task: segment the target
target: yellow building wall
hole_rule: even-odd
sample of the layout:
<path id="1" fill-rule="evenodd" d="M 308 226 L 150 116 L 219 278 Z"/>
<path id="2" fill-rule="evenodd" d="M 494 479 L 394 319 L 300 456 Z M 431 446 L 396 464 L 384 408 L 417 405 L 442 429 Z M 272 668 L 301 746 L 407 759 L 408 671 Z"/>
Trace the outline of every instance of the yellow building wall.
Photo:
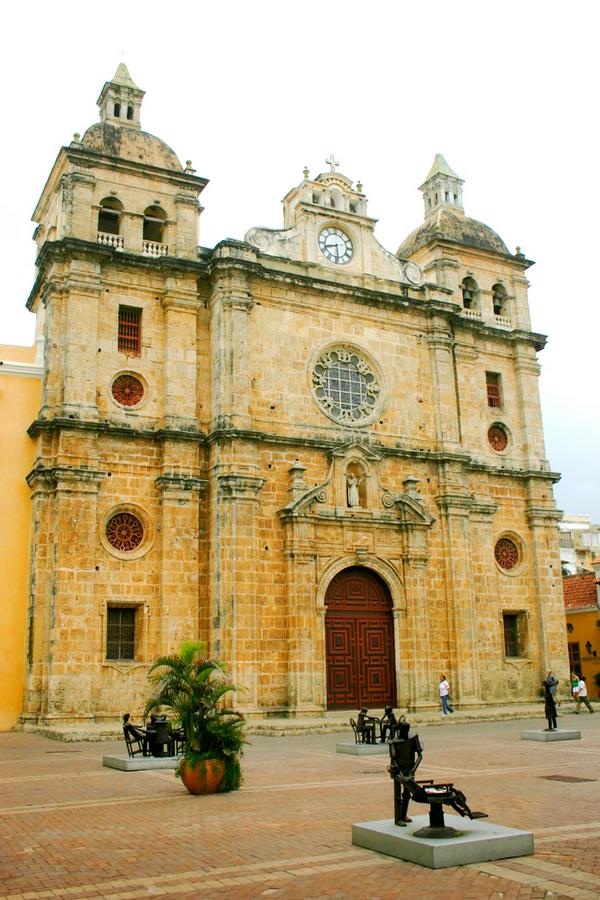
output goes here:
<path id="1" fill-rule="evenodd" d="M 27 429 L 36 416 L 40 403 L 41 374 L 34 373 L 35 348 L 0 346 L 0 474 L 0 573 L 0 633 L 2 637 L 2 650 L 0 660 L 0 732 L 13 728 L 22 710 L 24 674 L 28 584 L 29 540 L 31 510 L 29 489 L 25 477 L 32 467 L 35 443 L 27 434 Z"/>
<path id="2" fill-rule="evenodd" d="M 595 677 L 600 671 L 600 624 L 600 610 L 596 608 L 588 611 L 576 612 L 569 611 L 566 616 L 569 648 L 571 654 L 571 644 L 579 643 L 580 662 L 581 670 L 580 674 L 585 676 L 588 689 L 588 694 L 592 699 L 600 696 L 600 689 L 596 682 Z"/>

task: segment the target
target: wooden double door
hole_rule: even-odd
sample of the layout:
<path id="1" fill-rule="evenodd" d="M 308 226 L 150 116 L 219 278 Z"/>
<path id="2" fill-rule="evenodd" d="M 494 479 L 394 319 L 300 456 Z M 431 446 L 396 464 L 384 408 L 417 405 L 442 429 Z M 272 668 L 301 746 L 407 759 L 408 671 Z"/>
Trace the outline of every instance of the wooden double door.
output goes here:
<path id="1" fill-rule="evenodd" d="M 387 587 L 380 577 L 370 570 L 362 567 L 352 567 L 338 574 L 330 584 L 325 598 L 326 612 L 325 620 L 327 668 L 327 706 L 331 709 L 396 706 L 395 663 L 392 603 Z"/>

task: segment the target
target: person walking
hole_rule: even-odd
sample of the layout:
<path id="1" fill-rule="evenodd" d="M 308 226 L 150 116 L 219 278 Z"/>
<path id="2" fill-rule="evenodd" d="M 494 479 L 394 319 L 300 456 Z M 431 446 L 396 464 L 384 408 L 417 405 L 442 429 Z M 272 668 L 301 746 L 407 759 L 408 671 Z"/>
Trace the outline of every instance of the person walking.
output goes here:
<path id="1" fill-rule="evenodd" d="M 577 707 L 574 713 L 579 714 L 582 701 L 592 715 L 594 712 L 587 694 L 586 678 L 583 674 L 579 680 L 577 698 Z"/>
<path id="2" fill-rule="evenodd" d="M 445 717 L 449 713 L 453 713 L 454 709 L 450 704 L 451 697 L 449 684 L 444 673 L 440 673 L 439 691 L 442 707 L 442 713 Z"/>
<path id="3" fill-rule="evenodd" d="M 578 674 L 574 672 L 571 672 L 571 693 L 574 701 L 577 701 L 579 678 Z"/>

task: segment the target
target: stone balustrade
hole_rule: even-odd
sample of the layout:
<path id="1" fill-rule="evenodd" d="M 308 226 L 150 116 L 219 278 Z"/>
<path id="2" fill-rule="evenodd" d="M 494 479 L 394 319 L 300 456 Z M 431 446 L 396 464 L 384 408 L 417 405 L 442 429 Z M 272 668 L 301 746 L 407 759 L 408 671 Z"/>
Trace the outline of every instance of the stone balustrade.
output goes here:
<path id="1" fill-rule="evenodd" d="M 144 240 L 142 243 L 142 254 L 146 256 L 158 257 L 167 255 L 168 251 L 168 245 L 161 243 L 148 240 Z"/>
<path id="2" fill-rule="evenodd" d="M 124 251 L 124 239 L 121 235 L 102 232 L 97 232 L 97 242 L 105 246 L 112 247 L 118 251 Z"/>

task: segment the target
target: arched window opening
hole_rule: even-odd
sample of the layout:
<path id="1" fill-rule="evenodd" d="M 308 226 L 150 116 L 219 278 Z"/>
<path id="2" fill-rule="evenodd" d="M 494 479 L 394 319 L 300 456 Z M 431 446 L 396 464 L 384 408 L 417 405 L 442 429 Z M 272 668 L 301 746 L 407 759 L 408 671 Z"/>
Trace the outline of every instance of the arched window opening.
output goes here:
<path id="1" fill-rule="evenodd" d="M 121 104 L 115 101 L 114 106 L 114 116 L 118 118 L 120 115 L 121 108 Z"/>
<path id="2" fill-rule="evenodd" d="M 346 504 L 348 508 L 365 508 L 367 504 L 366 501 L 366 475 L 363 467 L 357 462 L 352 462 L 347 465 L 345 478 L 346 488 Z"/>
<path id="3" fill-rule="evenodd" d="M 506 290 L 502 284 L 498 283 L 493 285 L 492 290 L 493 309 L 496 316 L 505 316 L 507 307 L 507 294 Z"/>
<path id="4" fill-rule="evenodd" d="M 133 108 L 130 104 L 127 108 L 127 120 L 131 121 L 132 119 L 133 121 Z"/>
<path id="5" fill-rule="evenodd" d="M 474 279 L 470 277 L 466 277 L 463 281 L 461 285 L 463 304 L 464 309 L 469 310 L 476 310 L 478 305 L 478 286 Z"/>
<path id="6" fill-rule="evenodd" d="M 143 239 L 149 241 L 159 243 L 163 243 L 165 229 L 166 217 L 166 213 L 159 206 L 150 206 L 144 212 Z"/>
<path id="7" fill-rule="evenodd" d="M 123 206 L 119 200 L 113 197 L 109 197 L 103 199 L 100 203 L 100 207 L 98 215 L 98 231 L 107 234 L 119 235 L 120 219 Z"/>

